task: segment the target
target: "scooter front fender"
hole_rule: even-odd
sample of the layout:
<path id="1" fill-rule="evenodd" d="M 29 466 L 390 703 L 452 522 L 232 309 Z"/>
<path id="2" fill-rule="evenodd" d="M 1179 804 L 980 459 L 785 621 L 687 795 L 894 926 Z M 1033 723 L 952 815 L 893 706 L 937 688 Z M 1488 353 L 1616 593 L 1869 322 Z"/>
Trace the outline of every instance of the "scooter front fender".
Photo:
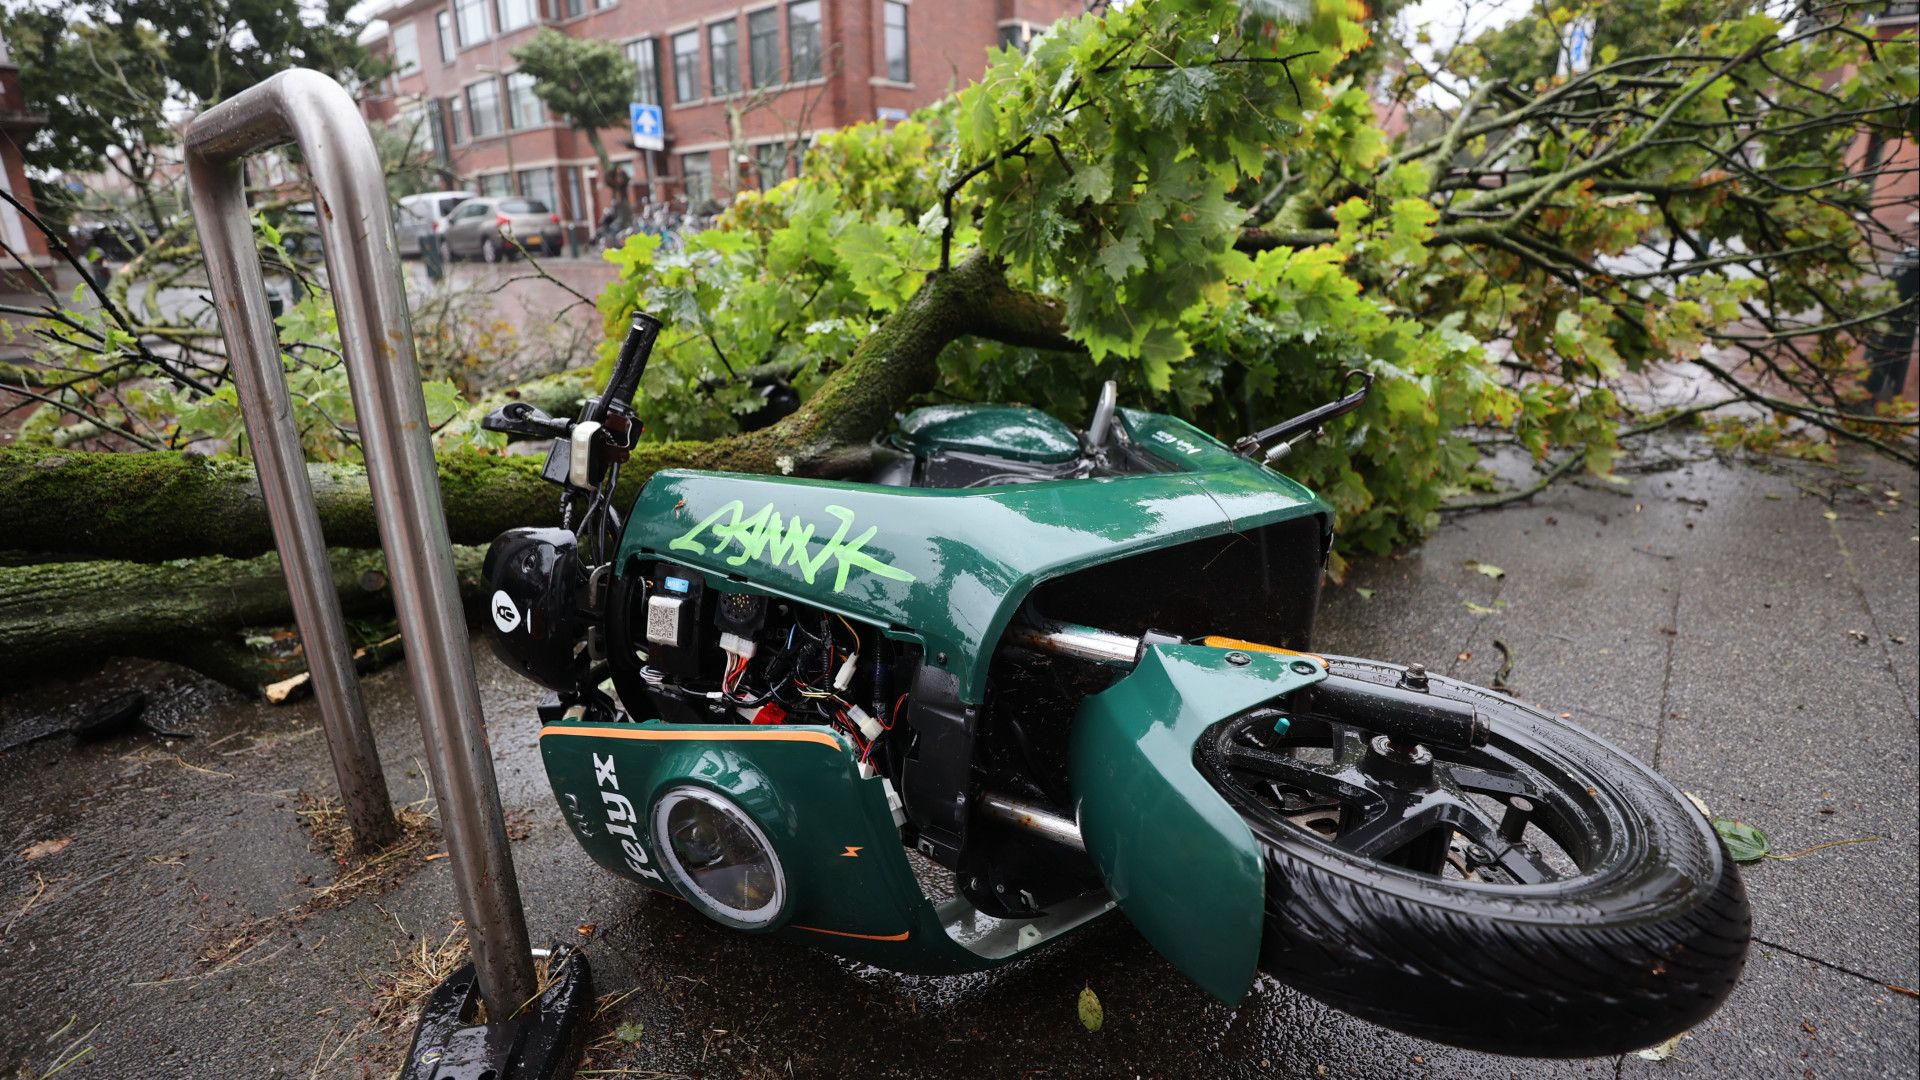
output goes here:
<path id="1" fill-rule="evenodd" d="M 1186 975 L 1228 1005 L 1239 1005 L 1256 972 L 1265 901 L 1265 880 L 1261 854 L 1246 823 L 1194 767 L 1195 744 L 1210 726 L 1326 678 L 1325 661 L 1301 654 L 1238 652 L 1196 645 L 1149 646 L 1137 668 L 1114 685 L 1082 702 L 1070 742 L 1070 773 L 1080 830 L 1087 850 L 1117 904 L 1153 946 Z"/>

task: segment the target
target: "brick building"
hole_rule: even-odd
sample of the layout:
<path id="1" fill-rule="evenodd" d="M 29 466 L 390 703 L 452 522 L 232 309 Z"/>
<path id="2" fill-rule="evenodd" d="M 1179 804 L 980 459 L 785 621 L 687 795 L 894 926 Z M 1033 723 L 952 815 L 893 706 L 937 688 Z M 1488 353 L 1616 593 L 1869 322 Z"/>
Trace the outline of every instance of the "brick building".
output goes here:
<path id="1" fill-rule="evenodd" d="M 36 130 L 44 124 L 44 118 L 34 113 L 19 88 L 17 66 L 4 39 L 0 39 L 0 188 L 29 209 L 34 209 L 34 199 L 25 169 L 24 146 Z M 51 268 L 52 262 L 46 237 L 30 225 L 12 204 L 0 200 L 0 239 L 29 268 L 40 270 Z M 24 269 L 7 258 L 0 267 L 0 292 L 31 284 Z"/>
<path id="2" fill-rule="evenodd" d="M 392 53 L 400 72 L 366 99 L 370 118 L 412 120 L 444 166 L 447 187 L 542 198 L 576 226 L 594 222 L 610 200 L 588 140 L 549 114 L 531 92 L 532 78 L 516 74 L 511 51 L 543 26 L 620 44 L 639 69 L 633 101 L 660 104 L 665 130 L 664 151 L 637 151 L 625 128 L 601 133 L 617 165 L 632 177 L 634 198 L 688 206 L 777 182 L 798 168 L 799 152 L 815 134 L 861 121 L 899 118 L 982 74 L 989 45 L 1020 44 L 1061 16 L 1085 9 L 1083 0 L 396 0 L 375 15 L 387 24 L 368 44 Z"/>

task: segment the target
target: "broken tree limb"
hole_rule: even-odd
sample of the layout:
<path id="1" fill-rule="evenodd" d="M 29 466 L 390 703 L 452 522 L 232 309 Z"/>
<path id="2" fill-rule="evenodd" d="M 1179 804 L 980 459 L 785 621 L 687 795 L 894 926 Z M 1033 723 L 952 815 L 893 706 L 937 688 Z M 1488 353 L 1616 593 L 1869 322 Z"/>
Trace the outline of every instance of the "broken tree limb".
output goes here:
<path id="1" fill-rule="evenodd" d="M 0 567 L 0 677 L 38 675 L 53 667 L 72 666 L 110 656 L 137 656 L 180 661 L 194 667 L 200 646 L 246 628 L 291 623 L 291 605 L 277 555 L 242 560 L 216 557 L 159 563 L 77 562 Z M 337 596 L 349 616 L 390 611 L 392 598 L 383 554 L 377 551 L 335 549 L 329 556 Z M 456 547 L 456 573 L 470 607 L 478 607 L 482 548 Z"/>

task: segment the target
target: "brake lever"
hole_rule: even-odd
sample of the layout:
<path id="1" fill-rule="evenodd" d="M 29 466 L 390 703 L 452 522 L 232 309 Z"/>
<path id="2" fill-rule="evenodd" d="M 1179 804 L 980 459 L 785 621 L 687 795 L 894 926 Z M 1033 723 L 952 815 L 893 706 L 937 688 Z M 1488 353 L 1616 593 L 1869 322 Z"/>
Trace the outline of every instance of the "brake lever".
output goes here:
<path id="1" fill-rule="evenodd" d="M 528 402 L 511 402 L 487 414 L 480 426 L 485 430 L 534 438 L 567 438 L 573 421 L 551 416 Z"/>

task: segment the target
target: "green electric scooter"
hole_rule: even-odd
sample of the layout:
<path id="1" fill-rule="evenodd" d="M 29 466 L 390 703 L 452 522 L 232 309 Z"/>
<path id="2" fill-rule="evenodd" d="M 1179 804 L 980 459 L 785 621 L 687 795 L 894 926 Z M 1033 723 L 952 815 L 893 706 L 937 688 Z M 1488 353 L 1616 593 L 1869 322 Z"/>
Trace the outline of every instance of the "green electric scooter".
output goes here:
<path id="1" fill-rule="evenodd" d="M 542 754 L 562 814 L 595 862 L 741 932 L 780 935 L 886 968 L 939 975 L 991 969 L 1119 909 L 1175 967 L 1227 1004 L 1238 1004 L 1261 971 L 1357 1016 L 1428 1039 L 1494 1052 L 1547 1056 L 1606 1055 L 1657 1043 L 1700 1022 L 1725 1000 L 1743 968 L 1751 925 L 1742 883 L 1708 821 L 1670 784 L 1609 742 L 1495 692 L 1405 666 L 1314 653 L 1312 628 L 1333 526 L 1330 507 L 1273 468 L 1293 446 L 1364 402 L 1371 378 L 1355 373 L 1343 398 L 1229 446 L 1173 417 L 1118 407 L 1111 383 L 1081 431 L 1032 408 L 989 404 L 919 408 L 873 445 L 866 474 L 839 480 L 676 471 L 654 474 L 631 507 L 613 506 L 614 483 L 640 429 L 631 403 L 660 323 L 638 315 L 605 391 L 567 421 L 516 402 L 489 417 L 488 428 L 552 441 L 544 475 L 564 489 L 565 527 L 508 531 L 487 555 L 492 644 L 503 661 L 554 691 L 540 709 Z"/>

